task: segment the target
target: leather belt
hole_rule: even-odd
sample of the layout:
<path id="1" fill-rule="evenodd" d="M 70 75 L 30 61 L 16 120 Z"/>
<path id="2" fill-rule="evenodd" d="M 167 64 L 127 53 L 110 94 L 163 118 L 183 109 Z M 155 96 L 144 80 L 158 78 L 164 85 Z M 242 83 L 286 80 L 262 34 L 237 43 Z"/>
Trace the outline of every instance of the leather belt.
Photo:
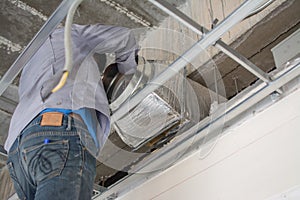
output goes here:
<path id="1" fill-rule="evenodd" d="M 83 124 L 84 122 L 80 115 L 75 113 L 70 113 L 69 116 L 82 122 Z"/>

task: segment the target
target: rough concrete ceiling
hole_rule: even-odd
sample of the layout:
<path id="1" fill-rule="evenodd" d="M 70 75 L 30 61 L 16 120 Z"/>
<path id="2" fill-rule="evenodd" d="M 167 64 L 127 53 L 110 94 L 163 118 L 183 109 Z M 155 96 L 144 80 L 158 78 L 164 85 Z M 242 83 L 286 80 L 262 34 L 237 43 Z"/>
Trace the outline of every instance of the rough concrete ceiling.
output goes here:
<path id="1" fill-rule="evenodd" d="M 46 1 L 30 0 L 16 1 L 18 0 L 5 0 L 0 3 L 0 56 L 1 60 L 0 67 L 0 77 L 5 73 L 23 49 L 37 32 L 61 2 L 58 0 Z M 300 1 L 296 0 L 291 0 L 286 2 L 273 11 L 252 29 L 247 32 L 231 45 L 266 72 L 274 69 L 274 63 L 270 49 L 299 28 L 300 14 Z M 151 4 L 146 0 L 86 0 L 80 7 L 78 12 L 75 17 L 75 23 L 83 24 L 96 23 L 119 25 L 131 28 L 149 27 L 158 26 L 161 21 L 167 16 Z M 222 54 L 215 56 L 214 60 L 218 67 L 226 90 L 226 96 L 231 97 L 244 88 L 248 86 L 257 79 L 255 77 L 233 61 Z M 15 86 L 11 86 L 0 99 L 0 144 L 3 145 L 7 133 L 9 121 L 14 108 L 17 102 L 17 90 L 18 78 L 14 82 Z M 98 169 L 97 183 L 101 182 L 101 177 L 108 177 L 117 172 L 99 162 Z M 194 81 L 203 85 L 206 85 L 202 78 L 203 74 L 195 72 L 188 77 Z M 126 148 L 126 145 L 115 136 L 113 134 L 110 138 L 112 142 L 121 148 Z M 169 0 L 169 2 L 176 6 L 183 4 L 186 0 Z M 210 67 L 208 63 L 206 67 Z"/>
<path id="2" fill-rule="evenodd" d="M 12 0 L 5 0 L 1 2 L 0 13 L 0 20 L 1 28 L 0 30 L 1 42 L 6 44 L 1 44 L 0 53 L 2 60 L 0 72 L 1 77 L 6 72 L 21 51 L 28 43 L 43 25 L 48 17 L 52 14 L 62 1 L 58 0 L 47 1 L 27 0 L 22 1 Z M 165 15 L 151 4 L 145 0 L 137 1 L 124 1 L 120 0 L 116 1 L 104 0 L 106 1 L 94 0 L 85 0 L 80 6 L 74 18 L 74 22 L 80 24 L 91 24 L 98 23 L 116 25 L 132 28 L 147 27 L 151 27 L 158 24 L 162 20 Z M 174 0 L 173 5 L 179 5 L 185 1 L 182 0 Z"/>

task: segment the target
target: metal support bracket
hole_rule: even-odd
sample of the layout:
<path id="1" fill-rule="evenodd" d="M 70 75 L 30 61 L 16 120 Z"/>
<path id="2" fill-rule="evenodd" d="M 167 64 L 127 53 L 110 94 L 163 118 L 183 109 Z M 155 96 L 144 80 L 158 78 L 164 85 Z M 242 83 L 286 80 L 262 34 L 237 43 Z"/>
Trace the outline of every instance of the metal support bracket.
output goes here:
<path id="1" fill-rule="evenodd" d="M 271 80 L 270 76 L 263 71 L 249 60 L 245 57 L 237 52 L 225 43 L 220 39 L 216 41 L 215 46 L 216 47 L 228 56 L 234 60 L 250 72 L 260 79 L 267 83 L 269 83 Z M 173 17 L 192 30 L 196 33 L 200 35 L 206 34 L 209 31 L 204 27 L 203 27 L 172 5 L 167 2 L 163 0 L 148 0 L 152 3 L 164 11 L 168 14 Z M 213 26 L 216 27 L 216 25 Z"/>

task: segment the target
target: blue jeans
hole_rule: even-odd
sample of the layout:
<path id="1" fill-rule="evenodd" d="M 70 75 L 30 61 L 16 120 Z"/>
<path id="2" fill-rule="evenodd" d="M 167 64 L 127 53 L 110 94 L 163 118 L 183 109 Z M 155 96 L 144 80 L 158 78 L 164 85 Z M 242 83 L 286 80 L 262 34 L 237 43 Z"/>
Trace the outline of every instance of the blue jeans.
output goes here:
<path id="1" fill-rule="evenodd" d="M 52 127 L 54 126 L 40 126 L 41 116 L 36 117 L 22 132 L 14 143 L 9 152 L 7 164 L 17 193 L 21 200 L 26 199 L 45 200 L 49 199 L 64 200 L 75 200 L 79 199 L 86 200 L 91 199 L 92 195 L 94 179 L 96 174 L 96 159 L 85 147 L 82 143 L 81 137 L 87 138 L 90 137 L 86 127 L 82 122 L 64 115 L 62 126 Z"/>

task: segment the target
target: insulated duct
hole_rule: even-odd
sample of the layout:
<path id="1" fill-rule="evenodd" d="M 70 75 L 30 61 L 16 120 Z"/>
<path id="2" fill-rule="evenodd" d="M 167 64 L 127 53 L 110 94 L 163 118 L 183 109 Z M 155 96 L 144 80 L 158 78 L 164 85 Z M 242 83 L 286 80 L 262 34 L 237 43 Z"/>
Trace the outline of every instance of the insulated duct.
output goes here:
<path id="1" fill-rule="evenodd" d="M 162 85 L 160 85 L 158 89 L 148 95 L 138 105 L 131 109 L 122 117 L 115 122 L 112 126 L 112 131 L 116 131 L 122 140 L 129 146 L 135 149 L 139 148 L 156 137 L 160 135 L 167 137 L 176 133 L 181 129 L 189 124 L 194 124 L 200 120 L 200 113 L 198 101 L 193 89 L 186 80 L 185 70 L 181 70 L 180 73 Z M 124 103 L 130 101 L 131 97 L 142 89 L 158 74 L 163 70 L 166 66 L 160 64 L 147 62 L 141 58 L 136 72 L 128 82 L 128 77 L 118 74 L 114 77 L 107 88 L 107 92 L 109 99 L 112 113 L 116 112 Z"/>

